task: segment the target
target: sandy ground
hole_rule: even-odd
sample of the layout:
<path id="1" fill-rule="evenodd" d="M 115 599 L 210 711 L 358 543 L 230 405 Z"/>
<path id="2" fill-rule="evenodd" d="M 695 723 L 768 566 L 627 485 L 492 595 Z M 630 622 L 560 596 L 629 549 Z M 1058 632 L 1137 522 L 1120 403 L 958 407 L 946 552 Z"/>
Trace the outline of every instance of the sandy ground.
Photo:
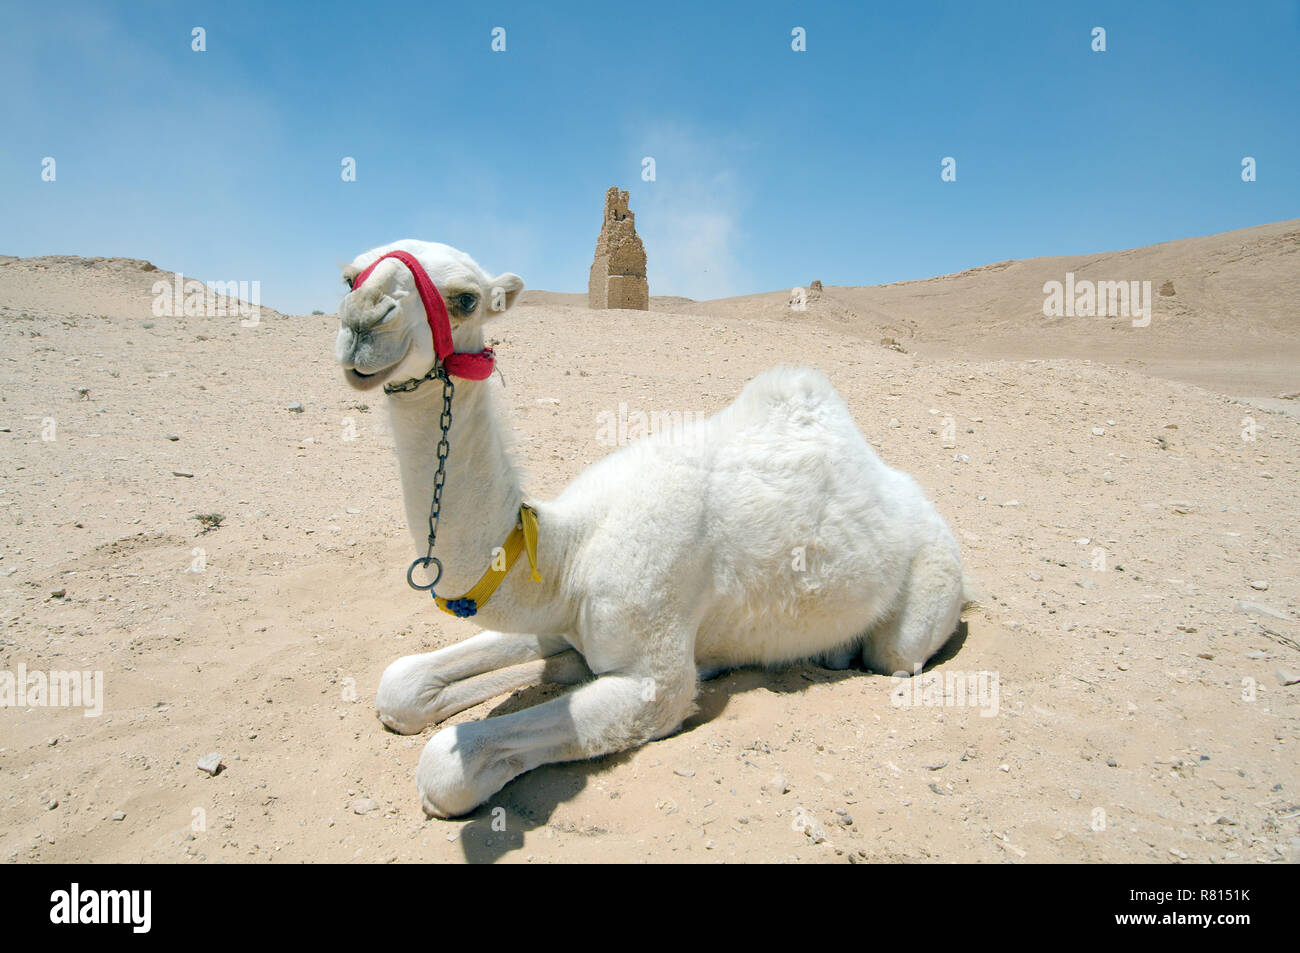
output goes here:
<path id="1" fill-rule="evenodd" d="M 256 328 L 229 317 L 154 318 L 149 287 L 162 273 L 130 259 L 0 259 L 0 613 L 0 669 L 103 671 L 103 715 L 42 706 L 0 708 L 0 859 L 30 861 L 692 861 L 1277 862 L 1300 857 L 1299 685 L 1300 593 L 1296 541 L 1300 425 L 1285 394 L 1300 391 L 1300 224 L 1293 222 L 1120 253 L 1115 261 L 1038 259 L 877 289 L 828 289 L 803 312 L 789 312 L 786 292 L 721 302 L 656 299 L 653 312 L 589 312 L 578 297 L 531 293 L 493 329 L 530 491 L 546 498 L 602 454 L 597 414 L 619 410 L 717 411 L 755 374 L 781 360 L 824 369 L 886 461 L 917 476 L 953 527 L 984 597 L 914 697 L 888 677 L 813 667 L 737 671 L 701 685 L 700 710 L 677 735 L 619 756 L 530 772 L 465 821 L 425 820 L 414 791 L 413 769 L 428 734 L 403 738 L 382 730 L 371 705 L 379 674 L 394 657 L 455 642 L 476 629 L 436 612 L 402 581 L 411 554 L 381 396 L 349 392 L 330 358 L 334 319 L 263 314 Z M 1094 277 L 1173 280 L 1177 295 L 1158 301 L 1151 328 L 1105 319 L 1043 319 L 1041 282 L 1094 266 Z M 984 673 L 998 704 L 935 705 L 934 678 Z M 465 711 L 452 722 L 516 710 L 564 690 L 541 686 Z M 214 750 L 226 767 L 211 778 L 195 762 Z M 210 532 L 194 517 L 222 514 Z"/>

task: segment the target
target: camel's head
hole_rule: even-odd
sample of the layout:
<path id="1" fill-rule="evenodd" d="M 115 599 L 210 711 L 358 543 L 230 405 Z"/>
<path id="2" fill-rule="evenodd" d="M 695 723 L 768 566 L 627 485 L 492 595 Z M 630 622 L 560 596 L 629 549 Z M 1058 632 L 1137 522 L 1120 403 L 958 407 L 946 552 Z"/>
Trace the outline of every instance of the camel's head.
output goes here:
<path id="1" fill-rule="evenodd" d="M 343 367 L 345 379 L 354 389 L 368 390 L 387 383 L 422 377 L 435 366 L 435 350 L 428 320 L 411 271 L 401 262 L 392 258 L 380 262 L 359 289 L 352 290 L 353 279 L 379 258 L 392 251 L 407 251 L 419 261 L 447 305 L 456 352 L 480 351 L 484 345 L 483 322 L 504 312 L 514 303 L 524 286 L 523 279 L 509 272 L 492 278 L 471 257 L 448 245 L 412 240 L 403 240 L 362 253 L 343 269 L 343 279 L 349 290 L 339 305 L 340 326 L 335 346 L 335 357 Z"/>

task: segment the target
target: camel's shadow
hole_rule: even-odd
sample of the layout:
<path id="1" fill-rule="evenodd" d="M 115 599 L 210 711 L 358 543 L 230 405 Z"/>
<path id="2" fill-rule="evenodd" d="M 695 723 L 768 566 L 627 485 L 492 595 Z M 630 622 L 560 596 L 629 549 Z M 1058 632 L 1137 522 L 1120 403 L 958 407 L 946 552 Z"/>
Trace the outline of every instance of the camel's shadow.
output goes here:
<path id="1" fill-rule="evenodd" d="M 505 786 L 497 796 L 468 815 L 469 822 L 462 827 L 459 838 L 465 860 L 470 863 L 494 863 L 510 852 L 523 848 L 527 833 L 547 826 L 557 806 L 581 793 L 591 779 L 631 760 L 637 749 L 578 762 L 547 764 L 525 773 Z M 691 732 L 721 716 L 733 696 L 760 688 L 779 694 L 799 694 L 814 684 L 836 683 L 849 678 L 864 677 L 886 678 L 865 669 L 858 661 L 843 671 L 828 669 L 806 661 L 779 668 L 746 667 L 727 671 L 702 683 L 696 699 L 697 711 L 685 720 L 678 734 Z M 572 687 L 550 684 L 524 689 L 497 704 L 486 717 L 494 717 L 520 711 L 565 694 Z M 968 636 L 967 622 L 963 620 L 949 642 L 925 665 L 925 671 L 949 661 L 959 653 Z M 605 833 L 600 828 L 566 828 L 566 832 L 593 836 Z"/>

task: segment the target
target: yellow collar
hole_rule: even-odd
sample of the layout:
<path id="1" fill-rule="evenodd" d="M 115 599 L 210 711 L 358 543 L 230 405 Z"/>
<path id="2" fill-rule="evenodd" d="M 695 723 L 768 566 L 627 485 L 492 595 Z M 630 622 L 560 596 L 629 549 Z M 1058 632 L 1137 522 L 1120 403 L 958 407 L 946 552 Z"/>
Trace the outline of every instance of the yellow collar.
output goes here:
<path id="1" fill-rule="evenodd" d="M 517 523 L 502 545 L 494 553 L 492 564 L 471 589 L 459 598 L 451 599 L 435 596 L 434 601 L 440 610 L 459 617 L 469 617 L 475 615 L 489 600 L 502 583 L 522 551 L 526 552 L 531 571 L 530 580 L 541 582 L 542 578 L 538 571 L 537 553 L 538 539 L 538 520 L 534 509 L 526 503 L 521 505 Z"/>

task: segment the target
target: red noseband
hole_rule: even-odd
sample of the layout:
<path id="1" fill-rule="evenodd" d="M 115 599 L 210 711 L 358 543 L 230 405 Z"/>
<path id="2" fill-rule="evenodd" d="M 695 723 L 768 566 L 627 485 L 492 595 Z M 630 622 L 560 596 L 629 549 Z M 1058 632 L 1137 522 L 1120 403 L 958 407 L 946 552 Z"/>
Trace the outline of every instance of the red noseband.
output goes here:
<path id="1" fill-rule="evenodd" d="M 441 295 L 417 259 L 405 251 L 393 251 L 382 256 L 356 276 L 351 286 L 354 291 L 361 286 L 380 262 L 390 258 L 399 260 L 411 271 L 425 311 L 433 339 L 436 357 L 451 375 L 470 380 L 483 380 L 490 376 L 494 368 L 494 352 L 490 347 L 476 353 L 455 353 L 448 311 Z"/>

